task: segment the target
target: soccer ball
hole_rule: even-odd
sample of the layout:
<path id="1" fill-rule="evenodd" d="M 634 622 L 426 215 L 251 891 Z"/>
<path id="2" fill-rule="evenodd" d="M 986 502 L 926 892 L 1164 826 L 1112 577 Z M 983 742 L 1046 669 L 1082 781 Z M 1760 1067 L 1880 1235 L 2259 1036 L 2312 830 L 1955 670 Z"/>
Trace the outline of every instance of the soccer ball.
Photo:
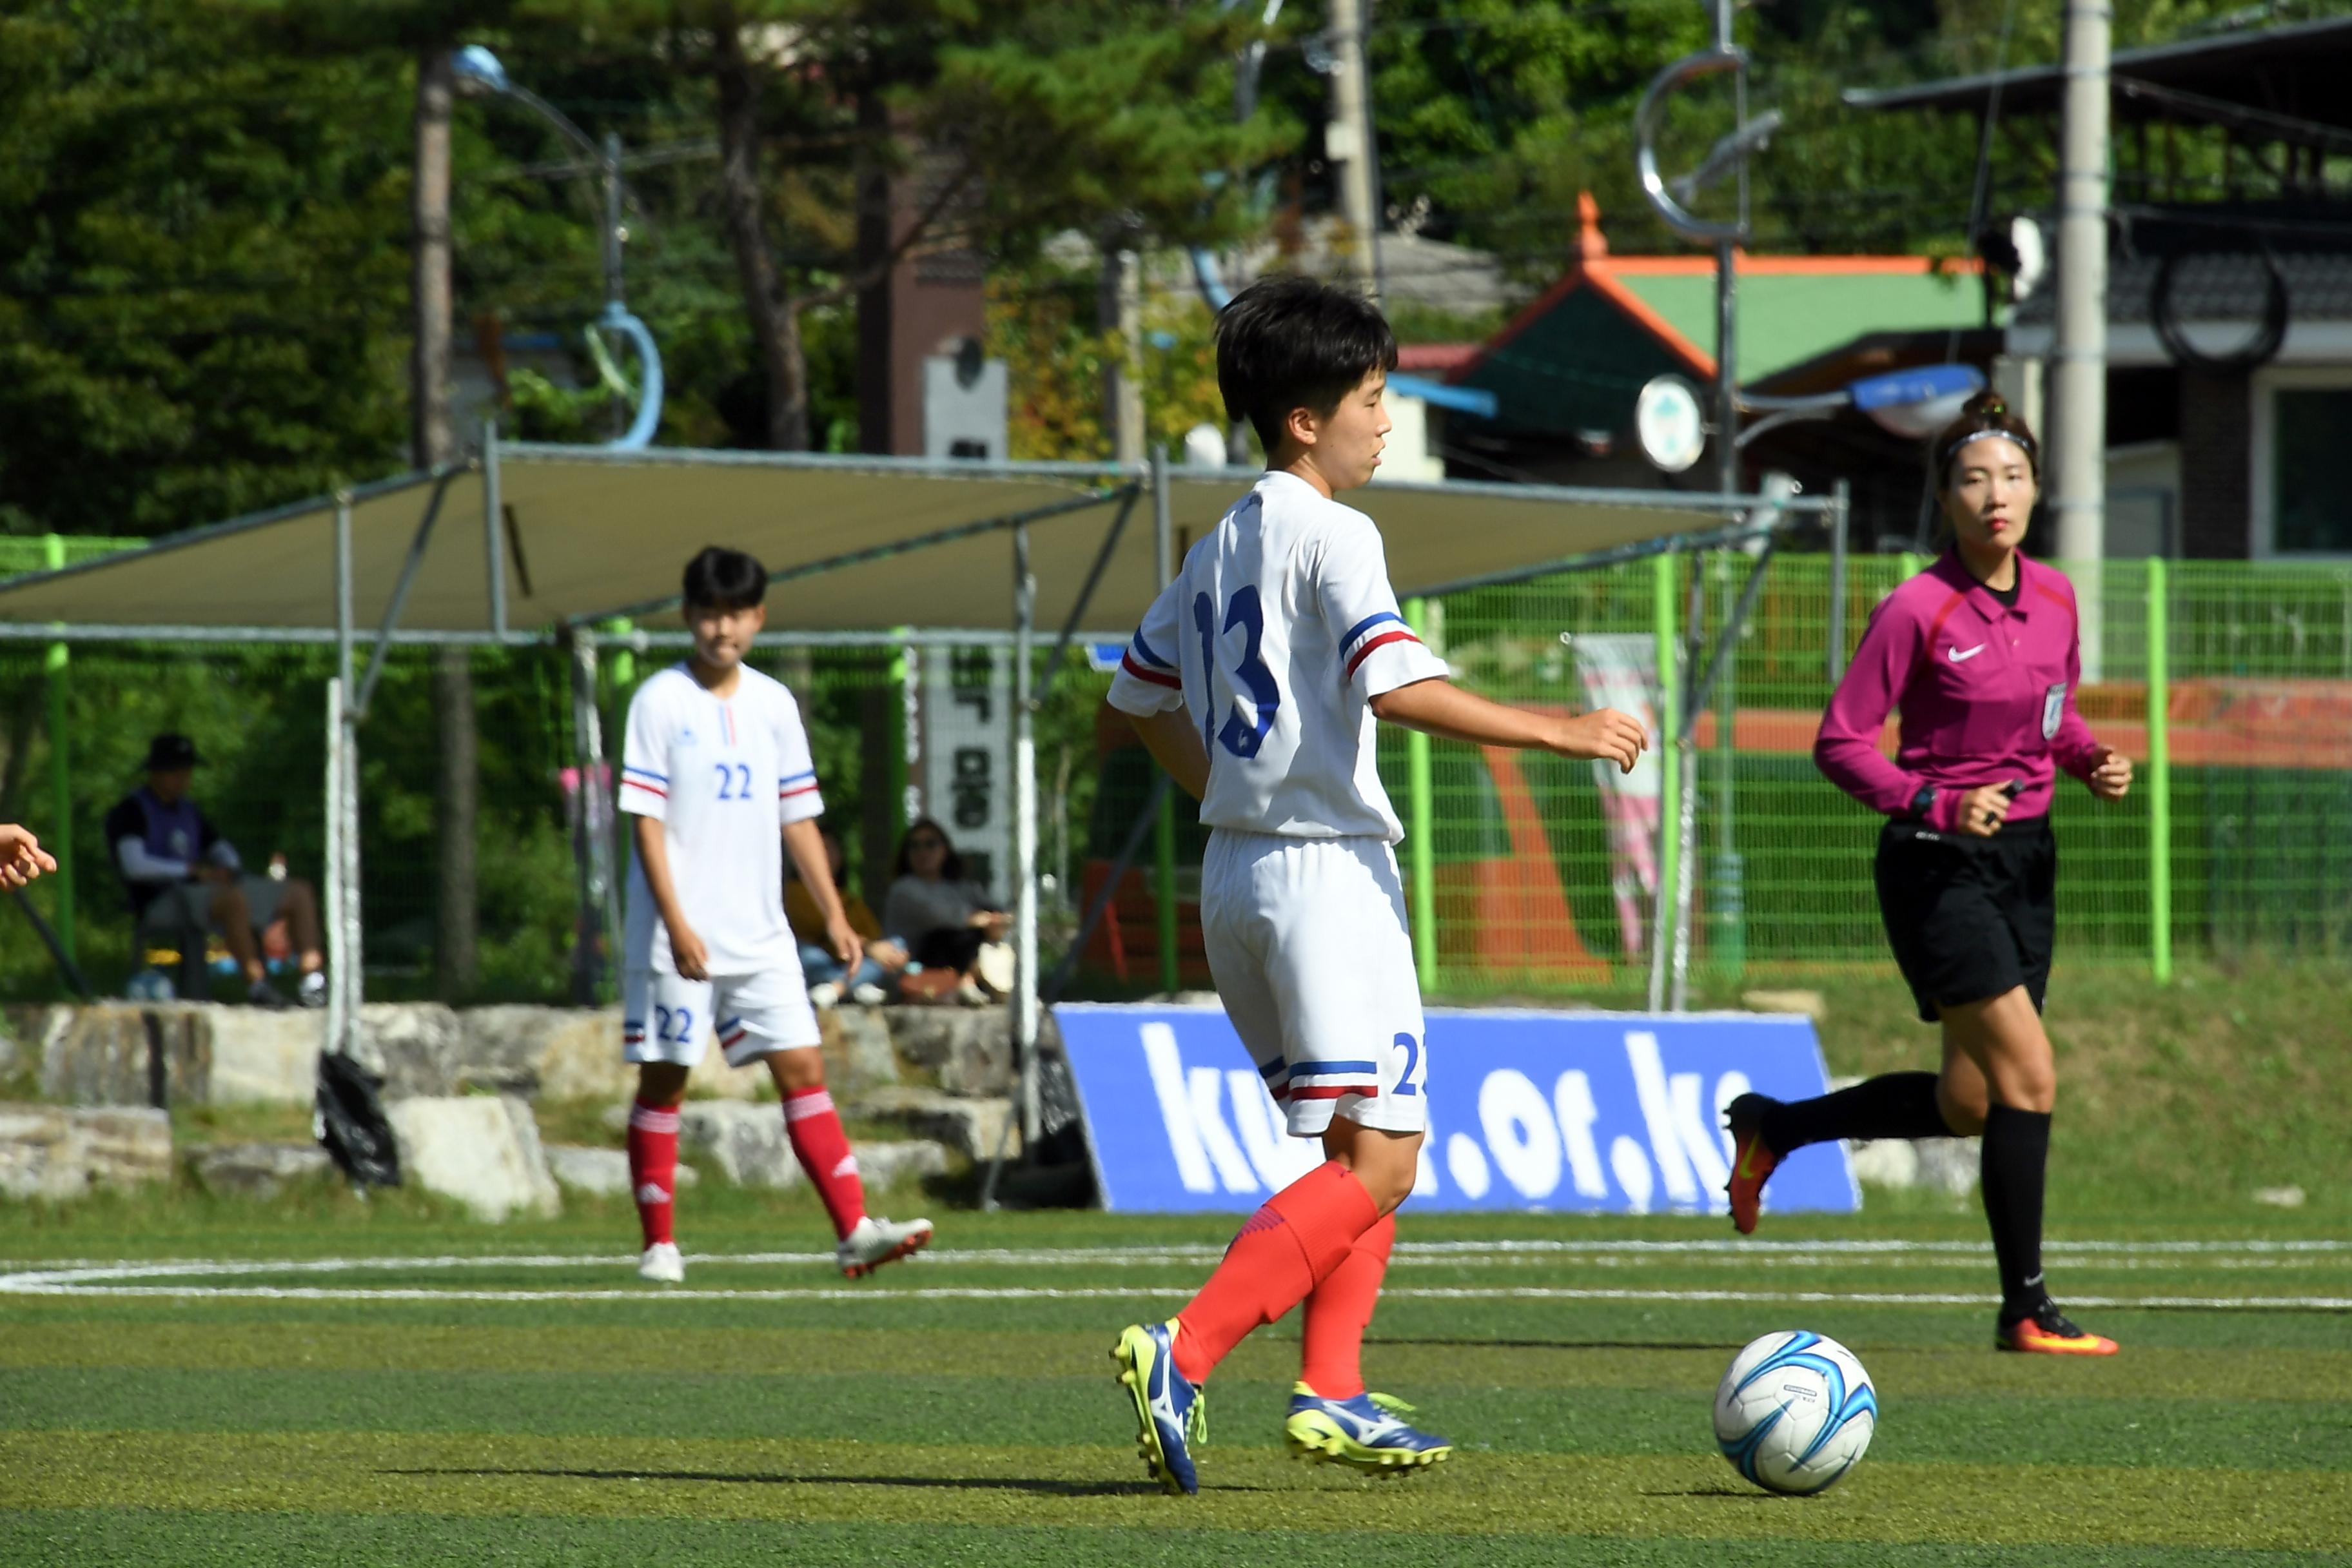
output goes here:
<path id="1" fill-rule="evenodd" d="M 1714 1428 L 1721 1451 L 1743 1477 L 1771 1491 L 1798 1495 L 1818 1492 L 1833 1483 L 1862 1458 L 1874 1432 L 1878 1406 L 1871 1378 L 1853 1353 L 1832 1340 L 1806 1331 L 1782 1331 L 1753 1341 L 1737 1355 L 1720 1384 L 1713 1407 Z"/>

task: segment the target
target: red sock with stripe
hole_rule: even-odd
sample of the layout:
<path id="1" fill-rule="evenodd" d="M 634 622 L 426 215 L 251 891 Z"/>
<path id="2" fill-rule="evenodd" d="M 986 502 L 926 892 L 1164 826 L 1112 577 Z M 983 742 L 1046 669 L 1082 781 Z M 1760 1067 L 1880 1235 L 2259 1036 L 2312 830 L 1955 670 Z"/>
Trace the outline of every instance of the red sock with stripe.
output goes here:
<path id="1" fill-rule="evenodd" d="M 626 1144 L 632 1187 L 641 1220 L 645 1247 L 672 1242 L 675 1183 L 680 1119 L 677 1110 L 637 1102 L 633 1105 L 627 1125 Z"/>
<path id="2" fill-rule="evenodd" d="M 862 1179 L 829 1091 L 822 1086 L 789 1093 L 782 1103 L 786 1130 L 795 1154 L 823 1199 L 839 1237 L 845 1238 L 866 1214 Z"/>
<path id="3" fill-rule="evenodd" d="M 1395 1222 L 1393 1214 L 1384 1216 L 1359 1237 L 1347 1256 L 1304 1301 L 1301 1381 L 1323 1398 L 1350 1398 L 1365 1391 L 1360 1370 L 1360 1343 L 1375 1310 L 1394 1241 Z"/>
<path id="4" fill-rule="evenodd" d="M 1345 1167 L 1327 1162 L 1278 1193 L 1244 1223 L 1212 1278 L 1180 1314 L 1174 1357 L 1179 1372 L 1198 1384 L 1247 1333 L 1279 1318 L 1306 1298 L 1349 1257 L 1357 1240 L 1381 1220 L 1376 1205 L 1362 1184 Z"/>

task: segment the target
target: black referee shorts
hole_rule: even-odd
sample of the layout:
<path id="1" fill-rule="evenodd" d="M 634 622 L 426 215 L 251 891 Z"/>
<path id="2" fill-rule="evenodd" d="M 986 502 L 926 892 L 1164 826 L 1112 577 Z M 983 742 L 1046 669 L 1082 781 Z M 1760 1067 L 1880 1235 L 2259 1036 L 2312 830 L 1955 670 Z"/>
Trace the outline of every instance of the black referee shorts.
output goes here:
<path id="1" fill-rule="evenodd" d="M 2053 949 L 2056 846 L 2046 817 L 2008 820 L 1993 838 L 1932 831 L 1916 821 L 1892 820 L 1882 830 L 1875 859 L 1875 879 L 1882 917 L 1898 965 L 1915 996 L 1922 1020 L 1937 1021 L 1937 1007 L 1990 1000 L 2022 984 L 2038 1012 L 2042 1005 Z"/>

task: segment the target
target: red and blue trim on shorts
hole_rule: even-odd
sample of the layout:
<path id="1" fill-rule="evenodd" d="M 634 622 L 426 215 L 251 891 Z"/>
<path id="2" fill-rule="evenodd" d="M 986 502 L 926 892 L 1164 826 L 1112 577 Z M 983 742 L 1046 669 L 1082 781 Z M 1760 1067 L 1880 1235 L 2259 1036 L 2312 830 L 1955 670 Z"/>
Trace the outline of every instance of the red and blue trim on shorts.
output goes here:
<path id="1" fill-rule="evenodd" d="M 1293 1063 L 1279 1062 L 1259 1068 L 1272 1099 L 1278 1104 L 1297 1100 L 1335 1100 L 1349 1097 L 1374 1098 L 1380 1093 L 1377 1064 L 1371 1060 L 1310 1060 Z"/>
<path id="2" fill-rule="evenodd" d="M 1339 650 L 1343 667 L 1343 679 L 1351 679 L 1364 660 L 1379 647 L 1401 641 L 1420 645 L 1420 640 L 1395 612 L 1382 611 L 1364 618 L 1350 628 L 1340 640 Z"/>

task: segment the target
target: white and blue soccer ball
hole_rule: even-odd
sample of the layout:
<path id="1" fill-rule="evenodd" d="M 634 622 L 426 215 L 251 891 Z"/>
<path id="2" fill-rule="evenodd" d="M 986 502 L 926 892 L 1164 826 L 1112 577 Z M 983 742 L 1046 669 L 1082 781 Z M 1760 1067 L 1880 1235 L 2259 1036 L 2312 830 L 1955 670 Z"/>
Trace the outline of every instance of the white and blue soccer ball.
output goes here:
<path id="1" fill-rule="evenodd" d="M 1771 1491 L 1797 1496 L 1821 1491 L 1843 1476 L 1864 1455 L 1874 1433 L 1878 1406 L 1871 1377 L 1853 1353 L 1832 1340 L 1807 1331 L 1781 1331 L 1756 1340 L 1740 1351 L 1721 1382 L 1714 1403 L 1713 1422 L 1721 1452 L 1744 1478 Z"/>

